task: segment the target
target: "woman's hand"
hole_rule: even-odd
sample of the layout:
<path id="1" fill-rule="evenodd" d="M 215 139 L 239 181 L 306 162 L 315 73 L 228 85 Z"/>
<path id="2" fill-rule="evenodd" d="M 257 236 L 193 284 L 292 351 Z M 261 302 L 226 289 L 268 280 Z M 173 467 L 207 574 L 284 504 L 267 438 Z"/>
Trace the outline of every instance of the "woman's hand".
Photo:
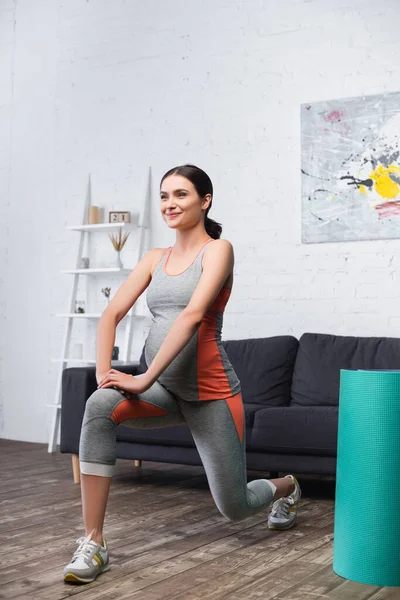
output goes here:
<path id="1" fill-rule="evenodd" d="M 111 368 L 99 382 L 98 389 L 109 388 L 117 388 L 123 392 L 128 392 L 127 397 L 131 394 L 136 395 L 142 393 L 151 387 L 146 381 L 144 374 L 139 377 L 135 377 L 130 375 Z"/>

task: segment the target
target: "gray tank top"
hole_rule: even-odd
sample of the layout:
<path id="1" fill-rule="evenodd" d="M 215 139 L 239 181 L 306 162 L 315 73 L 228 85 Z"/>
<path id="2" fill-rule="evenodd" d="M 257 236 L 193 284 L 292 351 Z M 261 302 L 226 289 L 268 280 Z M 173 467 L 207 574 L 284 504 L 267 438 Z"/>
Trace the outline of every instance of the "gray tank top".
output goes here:
<path id="1" fill-rule="evenodd" d="M 159 377 L 158 381 L 171 392 L 186 401 L 215 400 L 228 398 L 240 392 L 240 382 L 228 358 L 221 341 L 224 310 L 230 295 L 230 290 L 223 287 L 205 316 L 200 327 L 184 348 Z M 144 347 L 144 356 L 148 367 L 152 362 L 173 323 L 177 317 L 188 304 L 202 274 L 202 258 L 208 244 L 214 240 L 209 240 L 203 247 L 191 265 L 184 271 L 176 275 L 166 273 L 165 266 L 173 247 L 166 249 L 153 274 L 146 296 L 147 303 L 152 316 L 152 323 Z"/>

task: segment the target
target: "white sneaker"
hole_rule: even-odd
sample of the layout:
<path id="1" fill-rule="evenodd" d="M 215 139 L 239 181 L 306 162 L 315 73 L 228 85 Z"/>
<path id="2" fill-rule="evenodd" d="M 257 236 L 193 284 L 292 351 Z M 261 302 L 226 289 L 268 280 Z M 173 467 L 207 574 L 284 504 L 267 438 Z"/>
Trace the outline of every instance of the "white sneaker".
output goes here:
<path id="1" fill-rule="evenodd" d="M 292 528 L 295 523 L 297 515 L 297 510 L 301 496 L 301 489 L 297 480 L 293 475 L 288 475 L 285 477 L 290 477 L 293 481 L 295 485 L 295 490 L 289 496 L 281 498 L 275 501 L 268 519 L 268 528 L 274 530 L 286 530 Z"/>
<path id="2" fill-rule="evenodd" d="M 86 583 L 94 581 L 98 574 L 110 570 L 109 559 L 109 551 L 105 538 L 103 541 L 104 545 L 94 542 L 91 538 L 93 532 L 87 536 L 80 538 L 76 541 L 79 545 L 70 562 L 64 569 L 63 573 L 65 582 Z"/>

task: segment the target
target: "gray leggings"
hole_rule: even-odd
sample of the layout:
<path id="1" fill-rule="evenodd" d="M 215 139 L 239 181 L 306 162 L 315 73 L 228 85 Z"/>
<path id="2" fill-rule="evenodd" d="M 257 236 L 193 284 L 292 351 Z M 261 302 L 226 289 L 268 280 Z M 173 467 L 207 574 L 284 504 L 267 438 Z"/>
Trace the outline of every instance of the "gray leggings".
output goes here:
<path id="1" fill-rule="evenodd" d="M 244 410 L 240 393 L 225 400 L 189 402 L 176 397 L 157 381 L 147 391 L 132 399 L 127 399 L 118 389 L 106 388 L 96 390 L 87 401 L 81 432 L 79 453 L 81 473 L 109 477 L 113 475 L 116 459 L 116 429 L 118 424 L 123 422 L 124 426 L 136 428 L 151 428 L 166 427 L 185 423 L 189 426 L 204 467 L 212 495 L 219 511 L 230 520 L 239 520 L 251 515 L 271 504 L 276 487 L 266 479 L 253 480 L 247 484 Z"/>

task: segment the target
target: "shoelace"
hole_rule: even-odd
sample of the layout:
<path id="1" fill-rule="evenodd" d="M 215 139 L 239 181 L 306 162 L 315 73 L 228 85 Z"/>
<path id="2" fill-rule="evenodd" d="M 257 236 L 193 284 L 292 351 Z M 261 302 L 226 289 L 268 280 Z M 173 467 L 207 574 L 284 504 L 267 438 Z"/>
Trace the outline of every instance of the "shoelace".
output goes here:
<path id="1" fill-rule="evenodd" d="M 272 509 L 272 516 L 280 518 L 287 518 L 289 515 L 290 509 L 294 502 L 291 497 L 283 497 L 274 502 Z"/>
<path id="2" fill-rule="evenodd" d="M 76 542 L 79 545 L 73 556 L 73 560 L 80 558 L 89 558 L 93 550 L 97 546 L 96 542 L 91 540 L 92 532 L 88 536 L 79 538 Z"/>

